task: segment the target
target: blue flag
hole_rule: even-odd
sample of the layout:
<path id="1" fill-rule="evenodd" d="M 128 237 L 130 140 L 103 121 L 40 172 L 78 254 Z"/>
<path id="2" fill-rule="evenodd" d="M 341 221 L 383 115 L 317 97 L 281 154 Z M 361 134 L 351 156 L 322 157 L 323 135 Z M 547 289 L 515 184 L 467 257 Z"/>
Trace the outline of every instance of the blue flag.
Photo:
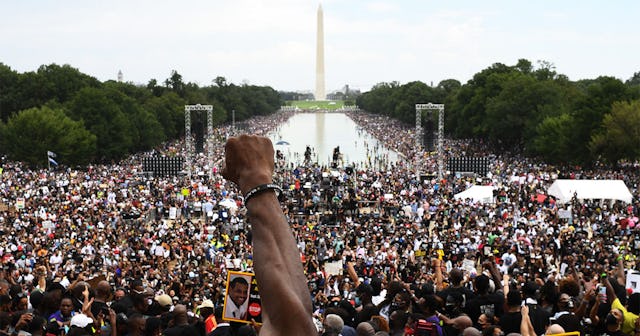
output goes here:
<path id="1" fill-rule="evenodd" d="M 50 163 L 56 166 L 58 166 L 58 164 L 53 158 L 49 157 L 48 159 Z"/>

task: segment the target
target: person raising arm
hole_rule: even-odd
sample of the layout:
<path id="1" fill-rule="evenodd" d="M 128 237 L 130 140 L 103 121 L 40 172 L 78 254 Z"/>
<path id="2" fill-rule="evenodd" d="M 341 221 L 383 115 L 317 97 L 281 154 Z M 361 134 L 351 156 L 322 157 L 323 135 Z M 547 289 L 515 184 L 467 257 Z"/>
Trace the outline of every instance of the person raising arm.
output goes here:
<path id="1" fill-rule="evenodd" d="M 296 244 L 274 191 L 279 187 L 272 185 L 272 177 L 274 170 L 274 150 L 271 141 L 265 137 L 243 135 L 229 138 L 225 146 L 225 166 L 222 173 L 227 180 L 234 182 L 245 196 L 245 205 L 249 214 L 249 220 L 252 226 L 252 241 L 254 256 L 254 268 L 262 302 L 264 323 L 260 331 L 260 335 L 315 335 L 317 332 L 312 320 L 312 303 Z"/>

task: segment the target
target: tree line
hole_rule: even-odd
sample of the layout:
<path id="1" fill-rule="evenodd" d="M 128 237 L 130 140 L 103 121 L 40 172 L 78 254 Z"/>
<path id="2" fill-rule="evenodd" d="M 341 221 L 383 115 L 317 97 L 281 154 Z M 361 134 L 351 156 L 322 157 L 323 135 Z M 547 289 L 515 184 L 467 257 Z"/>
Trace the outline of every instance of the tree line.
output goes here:
<path id="1" fill-rule="evenodd" d="M 454 79 L 444 80 L 434 87 L 418 81 L 401 85 L 397 82 L 381 83 L 356 98 L 356 105 L 369 112 L 383 114 L 410 124 L 415 123 L 415 103 L 445 103 L 445 132 L 447 137 L 482 141 L 497 151 L 509 151 L 537 157 L 551 163 L 589 165 L 599 161 L 613 164 L 640 159 L 640 71 L 625 82 L 609 76 L 573 81 L 556 72 L 552 64 L 540 61 L 535 68 L 530 61 L 522 59 L 512 66 L 496 63 L 477 73 L 465 85 Z M 213 104 L 215 124 L 229 122 L 233 110 L 237 121 L 277 111 L 287 97 L 299 95 L 291 92 L 278 92 L 270 87 L 229 84 L 224 77 L 216 77 L 208 87 L 185 81 L 175 70 L 161 83 L 152 78 L 145 86 L 113 81 L 102 82 L 68 65 L 44 65 L 32 72 L 19 73 L 0 62 L 0 155 L 39 166 L 46 164 L 46 151 L 53 151 L 67 165 L 83 165 L 93 162 L 113 162 L 135 152 L 147 150 L 184 136 L 184 104 Z M 203 118 L 193 118 L 194 129 L 204 122 Z"/>
<path id="2" fill-rule="evenodd" d="M 257 115 L 265 115 L 277 111 L 283 103 L 278 92 L 269 87 L 228 83 L 224 77 L 216 77 L 208 87 L 189 82 L 184 82 L 181 75 L 174 70 L 162 84 L 153 78 L 145 85 L 112 81 L 102 82 L 68 65 L 44 65 L 32 72 L 19 73 L 0 62 L 0 153 L 10 159 L 26 162 L 35 166 L 46 165 L 46 151 L 57 153 L 59 160 L 68 165 L 84 165 L 94 162 L 116 162 L 131 153 L 152 149 L 167 141 L 184 137 L 184 104 L 213 104 L 214 124 L 229 122 L 235 110 L 235 120 L 241 121 Z M 203 126 L 207 118 L 192 117 L 192 129 Z"/>
<path id="3" fill-rule="evenodd" d="M 445 136 L 459 139 L 474 139 L 488 145 L 494 150 L 521 153 L 531 157 L 537 157 L 548 163 L 590 166 L 597 162 L 616 165 L 625 162 L 634 162 L 640 159 L 640 72 L 636 72 L 630 79 L 624 82 L 616 78 L 604 76 L 593 79 L 571 81 L 564 75 L 557 73 L 554 66 L 547 62 L 539 62 L 535 68 L 530 61 L 522 59 L 512 66 L 497 63 L 477 73 L 464 85 L 453 79 L 445 80 L 433 87 L 418 81 L 401 85 L 397 82 L 376 84 L 370 91 L 363 94 L 356 101 L 360 108 L 373 113 L 383 114 L 413 125 L 416 117 L 415 103 L 445 103 Z"/>

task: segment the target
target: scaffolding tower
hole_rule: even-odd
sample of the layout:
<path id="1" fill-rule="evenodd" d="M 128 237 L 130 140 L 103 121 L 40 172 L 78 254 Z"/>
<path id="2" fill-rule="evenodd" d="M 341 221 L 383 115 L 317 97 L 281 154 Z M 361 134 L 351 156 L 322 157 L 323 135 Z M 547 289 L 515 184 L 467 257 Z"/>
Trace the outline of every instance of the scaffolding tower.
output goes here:
<path id="1" fill-rule="evenodd" d="M 444 104 L 438 104 L 429 103 L 425 104 L 415 104 L 416 112 L 416 121 L 415 138 L 416 148 L 414 161 L 416 166 L 416 175 L 420 178 L 420 170 L 422 169 L 423 143 L 423 128 L 421 123 L 422 119 L 422 111 L 427 110 L 430 114 L 432 110 L 437 110 L 438 114 L 437 148 L 437 157 L 438 179 L 441 180 L 444 175 Z"/>
<path id="2" fill-rule="evenodd" d="M 206 111 L 207 115 L 207 129 L 206 140 L 205 142 L 207 146 L 207 157 L 209 165 L 208 174 L 211 179 L 213 176 L 213 143 L 214 139 L 213 134 L 213 105 L 205 105 L 197 104 L 195 105 L 185 105 L 185 149 L 186 153 L 185 162 L 187 176 L 191 179 L 192 175 L 192 171 L 194 151 L 194 147 L 191 134 L 191 111 Z"/>

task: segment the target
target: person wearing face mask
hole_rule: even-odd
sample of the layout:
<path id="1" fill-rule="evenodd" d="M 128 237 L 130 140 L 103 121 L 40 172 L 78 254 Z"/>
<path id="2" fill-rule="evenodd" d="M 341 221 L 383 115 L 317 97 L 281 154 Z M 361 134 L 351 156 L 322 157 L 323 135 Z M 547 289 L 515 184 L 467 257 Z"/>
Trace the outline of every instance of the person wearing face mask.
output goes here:
<path id="1" fill-rule="evenodd" d="M 558 307 L 558 312 L 552 317 L 555 319 L 556 323 L 562 326 L 565 332 L 573 332 L 575 331 L 582 332 L 582 330 L 579 317 L 574 313 L 574 305 L 572 300 L 570 296 L 566 293 L 562 293 L 559 298 L 557 305 Z"/>
<path id="2" fill-rule="evenodd" d="M 131 291 L 132 308 L 127 311 L 127 316 L 129 317 L 134 314 L 139 314 L 143 316 L 147 317 L 148 315 L 149 308 L 153 301 L 153 297 L 152 293 L 148 293 L 147 291 L 143 289 L 139 291 L 135 289 Z"/>
<path id="3" fill-rule="evenodd" d="M 627 306 L 623 305 L 617 295 L 611 283 L 611 279 L 604 279 L 603 284 L 606 288 L 606 298 L 602 297 L 598 298 L 606 302 L 611 302 L 612 311 L 610 312 L 616 311 L 620 312 L 622 326 L 621 327 L 623 333 L 629 335 L 635 335 L 640 334 L 640 328 L 636 327 L 638 319 L 638 314 L 640 311 L 640 293 L 635 293 L 629 296 L 627 300 Z M 619 268 L 623 270 L 622 261 L 620 261 Z"/>
<path id="4" fill-rule="evenodd" d="M 461 269 L 457 268 L 453 268 L 449 273 L 448 277 L 450 285 L 446 288 L 438 292 L 437 294 L 442 300 L 446 300 L 449 295 L 453 293 L 461 294 L 463 300 L 461 307 L 464 309 L 467 302 L 475 297 L 475 293 L 468 288 L 463 286 L 463 282 L 465 278 L 464 273 Z"/>
<path id="5" fill-rule="evenodd" d="M 379 311 L 377 307 L 372 303 L 373 289 L 370 285 L 362 283 L 356 289 L 356 295 L 355 304 L 357 312 L 356 319 L 356 325 L 362 322 L 370 320 L 373 315 L 379 315 Z"/>
<path id="6" fill-rule="evenodd" d="M 386 292 L 385 298 L 378 306 L 379 311 L 380 315 L 384 317 L 389 321 L 390 315 L 392 311 L 391 306 L 395 298 L 396 294 L 402 292 L 403 288 L 402 284 L 398 281 L 393 281 L 388 284 Z"/>
<path id="7" fill-rule="evenodd" d="M 624 320 L 623 316 L 623 312 L 619 309 L 612 309 L 607 315 L 605 319 L 605 332 L 601 335 L 616 336 L 623 336 L 628 334 L 623 333 L 622 328 L 623 320 Z"/>
<path id="8" fill-rule="evenodd" d="M 444 314 L 438 312 L 436 315 L 443 323 L 444 334 L 449 336 L 462 334 L 465 329 L 472 326 L 474 324 L 467 315 L 463 313 L 462 305 L 463 303 L 463 296 L 459 293 L 453 292 L 446 297 Z"/>
<path id="9" fill-rule="evenodd" d="M 392 312 L 396 310 L 398 310 L 409 313 L 411 312 L 411 295 L 406 291 L 401 291 L 395 295 L 394 299 L 390 307 L 390 311 Z"/>

